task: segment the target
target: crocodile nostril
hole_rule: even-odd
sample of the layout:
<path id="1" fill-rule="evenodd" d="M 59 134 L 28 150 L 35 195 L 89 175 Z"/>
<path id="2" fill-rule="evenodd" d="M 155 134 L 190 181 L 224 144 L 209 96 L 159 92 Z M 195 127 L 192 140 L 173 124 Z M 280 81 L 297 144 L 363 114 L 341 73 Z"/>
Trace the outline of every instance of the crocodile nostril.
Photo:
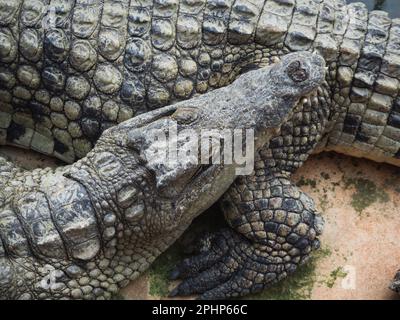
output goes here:
<path id="1" fill-rule="evenodd" d="M 300 61 L 292 61 L 294 62 L 290 63 L 287 69 L 287 73 L 290 78 L 295 82 L 302 82 L 308 79 L 309 75 L 306 69 L 302 68 Z"/>

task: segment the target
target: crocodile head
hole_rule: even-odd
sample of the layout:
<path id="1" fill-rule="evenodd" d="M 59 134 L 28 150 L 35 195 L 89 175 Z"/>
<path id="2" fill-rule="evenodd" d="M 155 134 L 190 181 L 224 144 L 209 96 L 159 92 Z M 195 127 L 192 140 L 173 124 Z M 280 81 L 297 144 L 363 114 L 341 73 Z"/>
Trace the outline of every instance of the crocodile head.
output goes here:
<path id="1" fill-rule="evenodd" d="M 247 130 L 252 137 L 250 144 L 254 144 L 250 156 L 277 134 L 282 126 L 290 117 L 298 104 L 314 92 L 323 83 L 325 76 L 325 61 L 321 56 L 307 52 L 297 52 L 286 56 L 279 62 L 271 66 L 244 74 L 231 85 L 180 103 L 128 120 L 122 125 L 111 129 L 106 135 L 119 136 L 119 144 L 136 151 L 141 160 L 154 176 L 157 189 L 165 196 L 174 197 L 182 193 L 189 181 L 194 182 L 194 176 L 206 170 L 220 170 L 219 168 L 236 168 L 242 164 L 235 162 L 235 135 Z M 232 149 L 232 160 L 227 154 L 225 159 L 220 155 Z M 208 150 L 208 154 L 203 153 Z"/>
<path id="2" fill-rule="evenodd" d="M 231 85 L 185 101 L 138 116 L 106 131 L 84 161 L 89 162 L 93 172 L 103 172 L 113 178 L 100 177 L 96 185 L 102 184 L 103 192 L 113 201 L 110 207 L 117 208 L 125 227 L 133 232 L 128 232 L 129 239 L 124 241 L 136 257 L 141 257 L 145 251 L 151 258 L 141 259 L 137 266 L 138 270 L 142 270 L 161 252 L 177 239 L 195 217 L 214 203 L 227 189 L 238 174 L 250 174 L 255 153 L 279 131 L 281 126 L 290 117 L 298 102 L 303 98 L 311 94 L 325 79 L 325 62 L 319 55 L 303 52 L 286 55 L 280 62 L 272 66 L 249 72 L 243 75 Z M 87 175 L 80 170 L 69 171 L 71 176 L 89 188 Z M 245 164 L 250 164 L 250 169 L 245 173 L 238 171 L 245 163 L 237 161 L 246 149 Z"/>

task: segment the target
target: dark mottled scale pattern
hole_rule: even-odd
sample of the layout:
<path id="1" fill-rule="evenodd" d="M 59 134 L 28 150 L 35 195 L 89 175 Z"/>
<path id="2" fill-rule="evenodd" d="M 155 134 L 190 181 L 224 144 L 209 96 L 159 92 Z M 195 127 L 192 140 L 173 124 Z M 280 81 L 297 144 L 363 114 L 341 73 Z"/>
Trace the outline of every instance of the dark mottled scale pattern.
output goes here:
<path id="1" fill-rule="evenodd" d="M 37 151 L 55 156 L 69 162 L 86 155 L 103 130 L 140 112 L 167 104 L 176 100 L 189 98 L 196 92 L 202 93 L 212 88 L 231 83 L 244 65 L 260 60 L 269 52 L 260 50 L 254 54 L 255 47 L 252 43 L 264 2 L 202 1 L 183 2 L 179 6 L 177 1 L 154 1 L 141 2 L 122 0 L 117 2 L 83 1 L 48 2 L 43 0 L 32 3 L 26 1 L 18 31 L 21 36 L 20 57 L 30 63 L 20 67 L 15 78 L 12 73 L 3 73 L 5 91 L 9 85 L 15 88 L 10 100 L 8 94 L 3 95 L 2 113 L 13 114 L 12 121 L 6 118 L 1 130 L 1 141 L 32 148 Z M 49 14 L 44 15 L 39 9 L 49 5 Z M 234 41 L 223 49 L 214 46 Z M 243 46 L 236 48 L 241 42 Z"/>
<path id="2" fill-rule="evenodd" d="M 290 272 L 295 270 L 297 265 L 301 263 L 316 244 L 316 237 L 321 231 L 321 218 L 315 211 L 313 201 L 282 175 L 273 176 L 263 175 L 256 178 L 250 176 L 238 178 L 224 197 L 222 207 L 226 218 L 231 227 L 249 239 L 260 245 L 264 253 L 269 259 L 263 266 L 271 271 L 274 277 L 285 277 L 282 271 Z M 258 259 L 262 259 L 263 255 L 260 251 Z"/>
<path id="3" fill-rule="evenodd" d="M 280 135 L 272 139 L 269 144 L 260 151 L 260 155 L 261 159 L 256 162 L 256 176 L 278 171 L 293 172 L 300 167 L 321 139 L 326 129 L 331 110 L 330 109 L 331 101 L 325 97 L 329 97 L 328 88 L 327 84 L 317 92 L 299 103 L 290 121 L 282 126 Z"/>
<path id="4" fill-rule="evenodd" d="M 13 6 L 5 8 L 6 12 L 15 12 L 15 18 L 20 14 L 21 20 L 6 18 L 2 30 L 2 37 L 7 39 L 10 50 L 1 55 L 0 83 L 1 102 L 0 111 L 4 116 L 0 124 L 0 142 L 26 147 L 71 162 L 82 157 L 91 149 L 103 130 L 147 110 L 159 107 L 232 82 L 246 64 L 261 62 L 269 53 L 260 49 L 255 53 L 254 39 L 256 35 L 257 24 L 264 6 L 265 1 L 181 1 L 102 1 L 70 0 L 66 1 L 50 0 L 17 1 Z"/>
<path id="5" fill-rule="evenodd" d="M 206 3 L 203 16 L 203 40 L 206 45 L 217 45 L 223 43 L 226 38 L 229 21 L 230 10 L 233 2 L 233 0 L 225 0 L 221 1 L 213 0 L 208 0 Z"/>
<path id="6" fill-rule="evenodd" d="M 366 153 L 373 153 L 382 158 L 394 158 L 400 147 L 398 126 L 396 128 L 396 102 L 399 92 L 399 75 L 395 72 L 397 63 L 399 36 L 398 19 L 391 20 L 385 12 L 375 11 L 368 13 L 362 4 L 351 4 L 349 7 L 350 17 L 347 30 L 344 34 L 344 38 L 340 48 L 339 63 L 336 76 L 337 82 L 334 95 L 334 100 L 342 105 L 343 110 L 329 135 L 328 147 L 334 146 L 351 148 Z"/>

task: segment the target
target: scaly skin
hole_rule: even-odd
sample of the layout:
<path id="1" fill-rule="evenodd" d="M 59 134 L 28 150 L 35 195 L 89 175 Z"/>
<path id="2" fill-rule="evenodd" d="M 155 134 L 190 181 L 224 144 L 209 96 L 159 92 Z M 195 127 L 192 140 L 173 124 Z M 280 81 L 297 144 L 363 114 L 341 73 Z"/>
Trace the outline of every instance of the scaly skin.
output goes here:
<path id="1" fill-rule="evenodd" d="M 270 64 L 273 59 L 289 52 L 303 50 L 319 52 L 324 58 L 329 69 L 324 83 L 313 97 L 301 103 L 290 121 L 284 124 L 282 131 L 261 150 L 254 175 L 238 180 L 225 197 L 230 201 L 223 201 L 227 219 L 232 227 L 252 242 L 280 241 L 275 239 L 278 229 L 269 224 L 268 231 L 253 227 L 263 209 L 257 209 L 256 201 L 280 198 L 294 200 L 278 202 L 271 212 L 263 214 L 270 223 L 280 223 L 295 210 L 283 203 L 296 203 L 302 193 L 293 185 L 288 192 L 279 187 L 272 195 L 272 186 L 283 184 L 313 151 L 330 150 L 400 165 L 400 107 L 399 88 L 400 20 L 390 20 L 385 12 L 368 12 L 363 4 L 348 4 L 343 0 L 227 0 L 163 1 L 37 0 L 13 1 L 1 0 L 0 6 L 0 143 L 20 146 L 54 156 L 71 163 L 87 154 L 103 130 L 137 114 L 201 94 L 230 83 L 241 73 L 261 65 Z M 229 289 L 229 293 L 211 295 L 217 297 L 244 294 L 246 290 L 237 292 Z M 313 211 L 312 206 L 308 201 L 300 211 Z M 49 4 L 47 14 L 41 14 L 40 8 Z M 173 276 L 185 276 L 178 267 Z M 282 215 L 276 222 L 275 209 Z M 231 273 L 238 274 L 237 268 L 231 268 Z"/>
<path id="2" fill-rule="evenodd" d="M 318 136 L 326 135 L 322 146 L 355 154 L 358 150 L 390 162 L 399 157 L 399 107 L 394 102 L 398 95 L 398 67 L 399 20 L 390 20 L 384 12 L 369 13 L 363 4 L 346 5 L 343 0 L 261 0 L 254 2 L 226 0 L 222 1 L 146 1 L 54 0 L 4 1 L 0 2 L 0 144 L 6 143 L 32 149 L 71 162 L 84 156 L 91 148 L 103 130 L 137 114 L 229 84 L 243 71 L 258 65 L 269 64 L 272 58 L 291 51 L 316 50 L 324 56 L 330 71 L 327 77 L 327 91 L 322 94 L 329 104 L 329 126 L 316 129 Z"/>
<path id="3" fill-rule="evenodd" d="M 177 123 L 178 132 L 189 129 L 194 130 L 200 139 L 200 130 L 209 129 L 229 130 L 245 128 L 254 130 L 255 151 L 259 150 L 280 128 L 292 114 L 301 97 L 308 95 L 324 81 L 325 63 L 320 56 L 308 53 L 299 53 L 286 56 L 282 62 L 272 67 L 250 72 L 227 87 L 201 96 L 136 117 L 104 132 L 93 150 L 85 157 L 72 165 L 54 170 L 47 169 L 24 172 L 17 169 L 11 170 L 8 163 L 0 159 L 0 173 L 10 173 L 11 179 L 2 180 L 0 223 L 0 297 L 10 299 L 53 298 L 108 298 L 120 288 L 139 275 L 154 259 L 177 239 L 195 217 L 206 209 L 222 195 L 234 181 L 237 164 L 207 165 L 180 162 L 164 166 L 158 164 L 151 151 L 160 146 L 160 141 L 149 138 L 152 131 L 165 132 L 173 122 Z M 185 136 L 179 143 L 188 143 Z M 314 213 L 310 222 L 313 229 Z"/>

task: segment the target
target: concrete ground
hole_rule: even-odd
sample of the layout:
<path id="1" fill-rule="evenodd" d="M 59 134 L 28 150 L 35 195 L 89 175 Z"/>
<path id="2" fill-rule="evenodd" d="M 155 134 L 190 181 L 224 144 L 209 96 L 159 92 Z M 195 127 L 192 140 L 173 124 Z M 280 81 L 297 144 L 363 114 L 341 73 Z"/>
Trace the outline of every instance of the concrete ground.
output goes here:
<path id="1" fill-rule="evenodd" d="M 294 181 L 314 198 L 326 221 L 325 230 L 321 238 L 322 247 L 313 257 L 310 263 L 304 266 L 293 276 L 260 294 L 248 297 L 252 299 L 398 299 L 396 295 L 387 288 L 396 270 L 400 268 L 400 169 L 389 165 L 379 164 L 362 159 L 356 159 L 332 153 L 324 153 L 313 157 L 294 175 Z M 127 286 L 116 298 L 133 299 L 164 299 L 170 289 L 175 286 L 177 282 L 170 282 L 167 278 L 168 273 L 176 262 L 185 256 L 184 251 L 198 234 L 206 230 L 225 225 L 217 206 L 214 206 L 195 221 L 190 230 L 172 247 L 155 261 L 150 270 Z M 22 165 L 28 168 L 59 164 L 57 161 L 46 159 L 29 152 L 1 147 L 0 153 L 6 153 Z"/>

